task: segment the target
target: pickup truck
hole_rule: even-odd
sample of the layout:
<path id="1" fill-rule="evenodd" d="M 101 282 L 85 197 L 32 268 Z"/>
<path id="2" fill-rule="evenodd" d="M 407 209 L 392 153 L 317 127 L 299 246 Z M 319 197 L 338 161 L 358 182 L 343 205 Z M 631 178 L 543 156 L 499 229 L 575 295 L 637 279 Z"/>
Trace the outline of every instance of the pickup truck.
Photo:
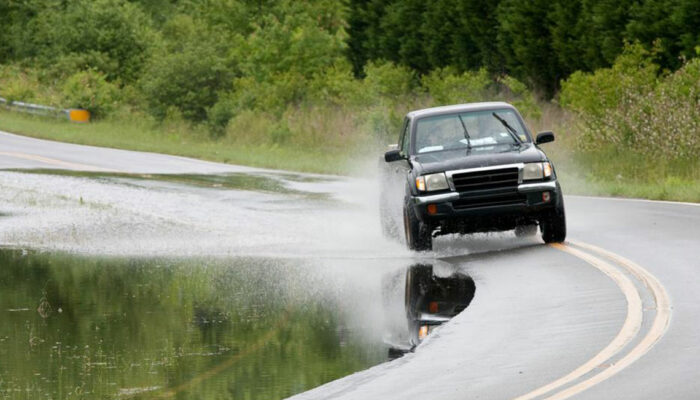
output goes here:
<path id="1" fill-rule="evenodd" d="M 554 134 L 549 131 L 539 133 L 534 140 L 518 111 L 512 105 L 502 102 L 485 102 L 430 108 L 413 111 L 407 114 L 401 127 L 398 144 L 385 153 L 381 171 L 380 213 L 383 231 L 388 235 L 400 236 L 401 227 L 409 249 L 420 251 L 432 250 L 432 239 L 438 235 L 513 230 L 518 236 L 536 233 L 538 225 L 545 243 L 564 242 L 566 235 L 566 223 L 563 196 L 554 166 L 539 146 L 554 140 Z"/>

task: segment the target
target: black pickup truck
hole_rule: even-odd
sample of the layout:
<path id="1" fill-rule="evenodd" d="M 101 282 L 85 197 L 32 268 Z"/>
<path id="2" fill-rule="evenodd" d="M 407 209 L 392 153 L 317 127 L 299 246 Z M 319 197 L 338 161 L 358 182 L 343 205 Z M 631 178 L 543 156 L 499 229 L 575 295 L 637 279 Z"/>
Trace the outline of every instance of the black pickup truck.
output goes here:
<path id="1" fill-rule="evenodd" d="M 457 105 L 416 110 L 407 114 L 402 125 L 398 145 L 385 153 L 381 174 L 380 210 L 383 230 L 388 235 L 398 235 L 402 226 L 408 248 L 415 250 L 432 250 L 432 237 L 444 234 L 515 230 L 516 235 L 535 234 L 538 224 L 545 242 L 564 242 L 566 235 L 565 211 L 562 192 L 553 165 L 538 145 L 555 140 L 552 132 L 540 132 L 534 141 L 517 110 L 511 104 L 500 102 L 488 102 Z"/>

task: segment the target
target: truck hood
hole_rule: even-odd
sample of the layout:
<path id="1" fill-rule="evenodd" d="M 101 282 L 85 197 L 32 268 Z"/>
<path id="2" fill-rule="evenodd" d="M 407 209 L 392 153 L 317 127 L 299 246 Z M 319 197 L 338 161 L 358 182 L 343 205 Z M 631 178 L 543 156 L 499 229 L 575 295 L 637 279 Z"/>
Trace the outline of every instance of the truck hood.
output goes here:
<path id="1" fill-rule="evenodd" d="M 546 155 L 534 145 L 530 143 L 524 143 L 521 147 L 516 147 L 509 145 L 501 145 L 481 147 L 475 147 L 469 150 L 464 149 L 433 152 L 412 156 L 411 161 L 416 172 L 419 175 L 445 171 L 492 166 L 497 165 L 543 161 L 547 160 Z"/>

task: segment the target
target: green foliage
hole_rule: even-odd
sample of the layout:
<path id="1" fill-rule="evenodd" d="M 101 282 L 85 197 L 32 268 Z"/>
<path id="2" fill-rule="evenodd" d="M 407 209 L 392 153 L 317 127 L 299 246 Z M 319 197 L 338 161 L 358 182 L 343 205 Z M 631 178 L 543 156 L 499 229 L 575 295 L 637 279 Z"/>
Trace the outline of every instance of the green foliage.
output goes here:
<path id="1" fill-rule="evenodd" d="M 17 101 L 31 102 L 35 100 L 35 92 L 39 86 L 37 79 L 33 76 L 22 71 L 18 68 L 6 67 L 8 68 L 3 68 L 2 73 L 0 73 L 0 86 L 2 89 L 0 95 L 10 102 Z"/>
<path id="2" fill-rule="evenodd" d="M 0 65 L 0 96 L 12 101 L 18 101 L 42 104 L 52 106 L 60 107 L 63 102 L 63 97 L 61 93 L 61 89 L 45 83 L 45 75 L 42 71 L 35 69 L 27 68 L 14 64 L 8 65 Z"/>
<path id="3" fill-rule="evenodd" d="M 644 156 L 647 160 L 666 161 L 677 159 L 694 159 L 700 152 L 700 142 L 696 136 L 700 125 L 700 59 L 696 58 L 683 65 L 677 72 L 657 78 L 658 66 L 651 61 L 652 55 L 637 44 L 628 46 L 611 68 L 598 70 L 592 74 L 576 73 L 563 83 L 560 100 L 562 104 L 578 113 L 581 119 L 583 132 L 578 144 L 581 149 L 587 151 L 599 151 L 611 146 L 620 152 L 633 152 Z"/>
<path id="4" fill-rule="evenodd" d="M 574 26 L 559 24 L 559 34 L 563 36 L 573 36 L 577 39 L 568 41 L 569 46 L 567 50 L 569 63 L 569 72 L 581 69 L 590 71 L 598 68 L 610 66 L 623 49 L 623 43 L 626 38 L 625 33 L 625 26 L 628 22 L 630 8 L 635 0 L 597 0 L 581 2 L 581 10 Z M 559 51 L 558 45 L 554 48 Z M 572 29 L 576 34 L 571 34 Z"/>
<path id="5" fill-rule="evenodd" d="M 550 33 L 546 21 L 553 4 L 550 0 L 523 1 L 517 0 L 502 0 L 497 11 L 499 17 L 498 48 L 504 59 L 506 67 L 514 76 L 526 79 L 532 86 L 542 89 L 548 96 L 552 96 L 561 77 L 558 66 L 557 59 L 549 39 Z"/>
<path id="6" fill-rule="evenodd" d="M 43 7 L 37 6 L 36 15 L 27 22 L 26 26 L 16 30 L 15 34 L 22 37 L 21 42 L 16 43 L 15 53 L 18 58 L 35 58 L 45 67 L 54 71 L 57 76 L 68 76 L 80 69 L 95 69 L 103 73 L 108 80 L 134 81 L 138 76 L 148 56 L 148 51 L 153 39 L 150 29 L 151 24 L 148 18 L 139 7 L 124 0 L 78 0 L 69 2 L 49 2 Z"/>
<path id="7" fill-rule="evenodd" d="M 442 69 L 437 69 L 422 77 L 422 85 L 438 104 L 450 104 L 483 101 L 488 96 L 486 91 L 492 87 L 494 82 L 490 78 L 485 68 L 475 72 L 466 72 L 459 74 L 449 67 Z"/>
<path id="8" fill-rule="evenodd" d="M 209 109 L 210 123 L 219 133 L 232 117 L 246 110 L 257 110 L 280 115 L 290 106 L 301 104 L 305 99 L 322 100 L 339 95 L 338 91 L 347 88 L 348 80 L 343 78 L 345 39 L 342 9 L 333 8 L 333 1 L 302 2 L 286 1 L 279 5 L 259 8 L 254 22 L 245 25 L 246 29 L 237 28 L 231 35 L 229 47 L 220 52 L 222 62 L 229 65 L 228 85 L 217 85 L 219 100 L 210 95 L 206 105 Z M 330 76 L 342 80 L 336 88 L 325 89 L 324 84 L 334 85 Z M 248 13 L 253 13 L 254 8 L 248 8 Z M 205 13 L 211 18 L 216 13 Z M 276 136 L 282 138 L 286 135 L 281 133 Z M 284 133 L 284 128 L 277 131 Z"/>
<path id="9" fill-rule="evenodd" d="M 365 77 L 364 81 L 367 92 L 364 92 L 371 98 L 380 99 L 384 98 L 390 100 L 400 98 L 410 93 L 415 84 L 415 75 L 413 71 L 406 67 L 396 65 L 390 62 L 369 62 L 365 68 Z"/>
<path id="10" fill-rule="evenodd" d="M 532 91 L 528 89 L 526 85 L 513 77 L 507 75 L 497 80 L 501 87 L 500 92 L 498 97 L 512 103 L 524 116 L 539 119 L 541 116 L 541 110 L 537 100 Z"/>
<path id="11" fill-rule="evenodd" d="M 352 67 L 347 61 L 339 60 L 336 64 L 314 75 L 309 85 L 307 99 L 311 104 L 331 104 L 339 106 L 344 105 L 363 105 L 367 99 L 368 95 L 364 92 L 363 87 L 353 76 Z"/>
<path id="12" fill-rule="evenodd" d="M 93 116 L 98 118 L 104 116 L 114 109 L 118 100 L 119 92 L 117 87 L 113 84 L 107 81 L 105 75 L 93 70 L 77 72 L 66 80 L 63 86 L 63 93 L 65 100 L 65 106 L 68 108 L 80 108 L 89 110 Z"/>
<path id="13" fill-rule="evenodd" d="M 189 43 L 179 51 L 162 54 L 152 59 L 146 69 L 141 81 L 142 90 L 148 102 L 150 112 L 159 119 L 164 118 L 169 108 L 173 107 L 180 111 L 186 120 L 195 121 L 204 121 L 207 117 L 207 110 L 217 103 L 220 92 L 230 88 L 233 74 L 226 64 L 227 60 L 220 56 L 214 46 L 206 42 Z"/>
<path id="14" fill-rule="evenodd" d="M 682 63 L 681 57 L 688 59 L 695 55 L 695 48 L 700 42 L 700 6 L 696 0 L 644 0 L 633 3 L 630 9 L 630 20 L 626 28 L 626 38 L 638 40 L 645 45 L 647 49 L 656 48 L 656 59 L 662 67 L 676 69 L 680 67 Z"/>
<path id="15" fill-rule="evenodd" d="M 575 149 L 584 151 L 593 166 L 593 151 L 607 154 L 614 145 L 620 154 L 631 150 L 642 159 L 692 158 L 699 150 L 691 132 L 697 132 L 697 57 L 700 46 L 700 8 L 695 0 L 494 0 L 313 0 L 309 1 L 279 0 L 29 0 L 0 2 L 0 96 L 62 107 L 79 106 L 114 121 L 139 120 L 145 123 L 133 132 L 155 131 L 146 147 L 158 151 L 160 140 L 168 143 L 164 151 L 184 152 L 177 146 L 186 131 L 207 143 L 191 155 L 277 167 L 289 165 L 318 170 L 323 168 L 297 157 L 297 149 L 316 149 L 323 157 L 377 141 L 394 141 L 403 115 L 410 109 L 474 101 L 501 100 L 513 103 L 530 121 L 546 130 L 547 106 L 535 98 L 557 96 L 559 103 L 577 116 L 566 132 L 579 138 Z M 264 160 L 237 151 L 241 147 L 272 154 Z M 696 164 L 679 162 L 675 166 Z"/>
<path id="16" fill-rule="evenodd" d="M 326 25 L 339 23 L 333 17 L 329 23 L 316 14 L 318 7 L 303 2 L 285 1 L 280 7 L 288 12 L 281 15 L 271 13 L 263 16 L 253 24 L 253 30 L 243 42 L 231 49 L 241 62 L 240 67 L 243 75 L 253 77 L 259 82 L 287 72 L 307 78 L 334 64 L 343 55 L 345 34 L 343 29 L 331 29 Z"/>
<path id="17" fill-rule="evenodd" d="M 566 80 L 562 82 L 562 89 L 559 96 L 559 101 L 563 106 L 581 113 L 598 117 L 606 114 L 608 110 L 613 108 L 622 102 L 624 96 L 632 92 L 644 93 L 654 86 L 657 80 L 658 66 L 652 62 L 650 55 L 640 44 L 633 44 L 626 47 L 625 51 L 617 59 L 611 68 L 598 69 L 593 73 L 588 73 L 577 71 Z"/>
<path id="18" fill-rule="evenodd" d="M 485 1 L 481 0 L 438 0 L 429 2 L 390 0 L 350 0 L 348 55 L 358 77 L 367 61 L 386 60 L 411 67 L 421 74 L 449 66 L 461 72 L 485 67 L 494 76 L 509 74 L 549 97 L 556 93 L 561 79 L 578 70 L 591 71 L 598 68 L 610 66 L 623 49 L 624 41 L 639 41 L 649 51 L 657 45 L 657 61 L 662 68 L 677 69 L 680 65 L 679 56 L 689 58 L 694 55 L 694 49 L 700 42 L 700 9 L 696 0 L 540 0 L 530 1 L 508 0 Z"/>

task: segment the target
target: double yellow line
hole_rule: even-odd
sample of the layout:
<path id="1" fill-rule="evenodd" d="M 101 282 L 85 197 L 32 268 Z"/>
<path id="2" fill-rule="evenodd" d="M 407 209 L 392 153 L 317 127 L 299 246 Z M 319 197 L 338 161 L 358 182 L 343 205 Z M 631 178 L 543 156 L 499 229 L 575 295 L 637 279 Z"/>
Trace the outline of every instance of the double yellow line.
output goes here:
<path id="1" fill-rule="evenodd" d="M 529 400 L 541 397 L 551 400 L 567 399 L 611 377 L 630 365 L 649 351 L 665 333 L 669 325 L 671 316 L 670 299 L 666 291 L 657 278 L 637 264 L 623 257 L 596 246 L 580 242 L 569 242 L 574 246 L 556 243 L 551 246 L 581 259 L 598 269 L 609 277 L 618 285 L 627 301 L 627 316 L 618 334 L 608 345 L 592 358 L 563 377 L 516 398 L 516 400 Z M 643 338 L 630 350 L 623 354 L 623 350 L 639 336 L 643 320 L 643 307 L 639 290 L 625 272 L 637 279 L 650 293 L 655 303 L 656 313 L 651 327 Z M 622 354 L 622 356 L 608 367 L 590 376 L 586 376 L 613 358 Z"/>

